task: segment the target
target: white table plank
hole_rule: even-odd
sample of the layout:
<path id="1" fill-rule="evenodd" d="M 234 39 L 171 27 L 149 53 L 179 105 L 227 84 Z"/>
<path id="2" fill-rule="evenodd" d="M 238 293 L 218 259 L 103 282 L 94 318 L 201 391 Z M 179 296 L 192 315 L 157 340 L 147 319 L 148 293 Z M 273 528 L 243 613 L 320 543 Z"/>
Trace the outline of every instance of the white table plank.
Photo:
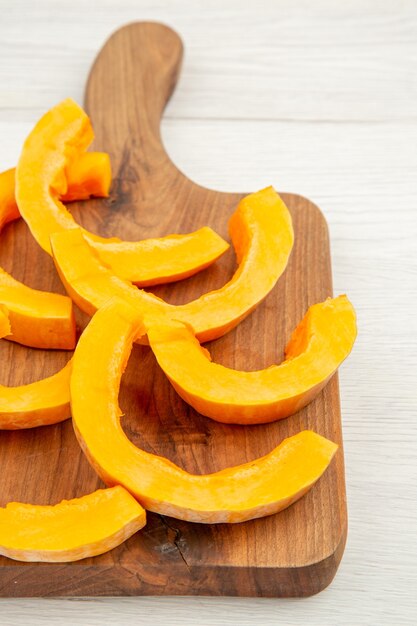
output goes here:
<path id="1" fill-rule="evenodd" d="M 110 32 L 125 22 L 139 19 L 158 20 L 171 24 L 180 32 L 186 43 L 186 62 L 174 106 L 170 107 L 169 114 L 178 117 L 195 118 L 313 120 L 353 120 L 362 121 L 415 119 L 416 74 L 417 5 L 414 1 L 379 0 L 369 1 L 355 0 L 338 7 L 330 0 L 321 0 L 312 7 L 309 1 L 261 0 L 254 4 L 237 0 L 206 2 L 174 2 L 149 0 L 90 3 L 80 0 L 60 0 L 59 7 L 51 0 L 41 0 L 36 2 L 3 0 L 7 7 L 2 13 L 0 48 L 0 75 L 3 81 L 0 93 L 0 107 L 4 118 L 31 119 L 30 111 L 43 112 L 46 103 L 54 103 L 70 93 L 81 100 L 85 77 L 96 52 Z"/>
<path id="2" fill-rule="evenodd" d="M 0 31 L 0 170 L 15 164 L 21 143 L 37 115 L 68 94 L 81 101 L 85 77 L 96 50 L 115 27 L 133 19 L 157 19 L 175 26 L 187 43 L 183 75 L 163 125 L 163 138 L 172 157 L 187 174 L 202 184 L 225 190 L 252 190 L 272 183 L 280 190 L 297 192 L 309 197 L 323 209 L 331 231 L 335 292 L 347 292 L 358 309 L 359 335 L 356 347 L 341 372 L 349 513 L 349 539 L 342 565 L 331 587 L 316 597 L 300 601 L 211 598 L 139 598 L 76 600 L 1 600 L 1 624 L 149 624 L 216 624 L 401 626 L 416 623 L 417 545 L 416 536 L 417 514 L 416 491 L 417 419 L 416 382 L 417 366 L 417 254 L 417 118 L 415 105 L 417 90 L 417 3 L 363 0 L 341 4 L 329 0 L 286 2 L 175 2 L 142 0 L 92 3 L 75 0 L 28 2 L 3 1 Z"/>

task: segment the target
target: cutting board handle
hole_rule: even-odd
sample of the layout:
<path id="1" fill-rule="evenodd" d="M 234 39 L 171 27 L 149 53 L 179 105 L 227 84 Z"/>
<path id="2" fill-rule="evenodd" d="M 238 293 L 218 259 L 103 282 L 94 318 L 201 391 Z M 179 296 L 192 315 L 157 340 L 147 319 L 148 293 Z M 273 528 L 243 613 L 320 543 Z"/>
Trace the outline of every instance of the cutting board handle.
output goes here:
<path id="1" fill-rule="evenodd" d="M 130 160 L 134 159 L 134 166 L 150 185 L 170 185 L 186 178 L 172 163 L 163 146 L 160 133 L 160 121 L 165 107 L 175 87 L 180 70 L 183 53 L 182 41 L 175 31 L 161 23 L 149 22 L 139 22 L 124 26 L 111 35 L 97 56 L 90 72 L 85 92 L 85 107 L 92 119 L 93 127 L 97 130 L 98 140 L 94 145 L 95 149 L 101 149 L 110 152 L 116 175 L 118 168 L 117 159 L 128 151 Z"/>

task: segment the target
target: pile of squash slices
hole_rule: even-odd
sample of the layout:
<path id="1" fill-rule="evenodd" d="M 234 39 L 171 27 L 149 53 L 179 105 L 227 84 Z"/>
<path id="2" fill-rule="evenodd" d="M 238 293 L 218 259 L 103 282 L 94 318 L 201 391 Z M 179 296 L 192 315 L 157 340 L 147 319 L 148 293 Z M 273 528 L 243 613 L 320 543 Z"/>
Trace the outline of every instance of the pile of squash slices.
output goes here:
<path id="1" fill-rule="evenodd" d="M 40 381 L 18 387 L 0 386 L 0 429 L 23 429 L 58 423 L 72 416 L 74 430 L 84 454 L 108 488 L 49 507 L 13 502 L 0 509 L 0 553 L 15 560 L 57 562 L 72 561 L 100 554 L 118 545 L 146 525 L 146 510 L 194 522 L 211 523 L 235 523 L 280 512 L 305 494 L 326 470 L 339 446 L 310 430 L 289 437 L 264 457 L 208 475 L 192 475 L 166 459 L 137 448 L 122 431 L 118 396 L 121 378 L 134 342 L 148 343 L 159 365 L 179 395 L 200 413 L 216 421 L 234 424 L 262 424 L 293 415 L 317 396 L 352 349 L 356 336 L 355 311 L 346 296 L 330 298 L 309 308 L 292 335 L 282 363 L 259 371 L 237 371 L 215 363 L 201 343 L 221 337 L 247 316 L 273 288 L 286 268 L 294 238 L 290 213 L 272 186 L 243 198 L 229 221 L 230 234 L 239 266 L 227 285 L 177 307 L 140 288 L 184 279 L 214 263 L 230 246 L 208 226 L 188 234 L 131 242 L 99 237 L 79 227 L 63 203 L 108 195 L 111 182 L 111 170 L 108 154 L 86 151 L 94 136 L 88 115 L 73 101 L 67 98 L 44 115 L 26 139 L 16 168 L 0 174 L 0 226 L 23 217 L 37 243 L 52 257 L 68 296 L 34 290 L 19 282 L 0 268 L 0 336 L 33 348 L 74 350 L 73 357 L 61 371 Z M 76 345 L 73 303 L 93 317 Z"/>

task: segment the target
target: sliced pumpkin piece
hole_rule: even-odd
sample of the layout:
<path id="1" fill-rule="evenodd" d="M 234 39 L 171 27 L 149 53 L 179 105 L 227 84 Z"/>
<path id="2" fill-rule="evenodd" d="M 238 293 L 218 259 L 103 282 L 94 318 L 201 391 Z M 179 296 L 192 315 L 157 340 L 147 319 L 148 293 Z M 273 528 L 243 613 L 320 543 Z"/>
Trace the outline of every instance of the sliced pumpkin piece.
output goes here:
<path id="1" fill-rule="evenodd" d="M 0 430 L 13 430 L 37 427 L 58 423 L 70 417 L 70 401 L 69 388 L 72 362 L 70 360 L 66 366 L 52 376 L 43 379 L 29 384 L 14 387 L 0 386 Z"/>
<path id="2" fill-rule="evenodd" d="M 0 173 L 0 230 L 9 222 L 20 218 L 20 215 L 15 198 L 15 168 L 13 168 Z"/>
<path id="3" fill-rule="evenodd" d="M 65 296 L 34 290 L 22 284 L 0 268 L 0 303 L 7 306 L 9 313 L 10 330 L 2 336 L 28 346 L 40 348 L 73 349 L 75 345 L 75 326 L 71 301 Z M 98 196 L 107 196 L 112 178 L 108 154 L 93 152 L 81 154 L 79 159 L 69 165 L 66 171 L 68 182 L 68 191 L 63 197 L 67 200 L 88 198 L 93 195 Z M 0 174 L 0 229 L 9 222 L 18 219 L 20 215 L 15 199 L 15 170 L 11 169 Z"/>
<path id="4" fill-rule="evenodd" d="M 93 132 L 88 116 L 72 99 L 66 99 L 50 110 L 36 125 L 25 141 L 16 172 L 16 197 L 20 212 L 38 243 L 46 252 L 51 253 L 50 240 L 51 234 L 60 230 L 77 228 L 76 222 L 59 199 L 67 193 L 65 170 L 72 163 L 76 163 L 93 139 Z M 136 242 L 125 242 L 116 238 L 106 239 L 83 230 L 88 241 L 95 250 L 102 262 L 123 278 L 139 285 L 150 285 L 178 280 L 202 270 L 219 258 L 229 246 L 222 238 L 209 228 L 203 228 L 193 233 L 158 239 L 152 239 Z"/>
<path id="5" fill-rule="evenodd" d="M 148 329 L 148 340 L 159 364 L 180 396 L 200 413 L 220 422 L 242 424 L 260 424 L 287 417 L 304 407 L 315 398 L 350 352 L 356 338 L 356 317 L 353 307 L 345 295 L 312 306 L 294 332 L 286 351 L 286 359 L 283 363 L 258 371 L 237 371 L 212 362 L 208 351 L 202 348 L 190 329 L 184 324 L 172 322 L 163 326 L 154 326 Z"/>
<path id="6" fill-rule="evenodd" d="M 222 255 L 230 246 L 209 227 L 204 227 L 188 234 L 170 235 L 157 239 L 144 239 L 139 242 L 101 241 L 89 242 L 102 263 L 111 269 L 113 273 L 141 287 L 145 287 L 177 281 L 187 278 L 208 267 Z"/>
<path id="7" fill-rule="evenodd" d="M 80 200 L 87 199 L 93 196 L 100 197 L 108 197 L 111 181 L 111 168 L 108 154 L 97 152 L 87 152 L 80 155 L 79 159 L 69 164 L 66 170 L 67 186 L 67 191 L 60 199 L 64 201 Z M 15 198 L 15 168 L 0 173 L 0 231 L 6 223 L 21 218 Z"/>
<path id="8" fill-rule="evenodd" d="M 50 349 L 74 349 L 76 340 L 75 322 L 71 299 L 63 295 L 35 290 L 17 281 L 0 267 L 0 303 L 7 308 L 12 333 L 5 338 L 32 347 Z"/>
<path id="9" fill-rule="evenodd" d="M 135 288 L 129 283 L 112 274 L 111 270 L 102 265 L 80 229 L 56 233 L 50 238 L 56 266 L 68 293 L 80 308 L 91 315 L 111 297 L 116 296 L 126 300 L 136 307 L 142 316 L 146 327 L 156 324 L 156 319 L 171 318 L 188 323 L 200 341 L 204 342 L 221 336 L 234 327 L 252 311 L 274 286 L 285 268 L 293 245 L 293 233 L 291 219 L 287 208 L 273 188 L 269 187 L 246 197 L 240 202 L 230 221 L 230 232 L 239 266 L 231 280 L 220 289 L 204 294 L 199 298 L 186 304 L 177 306 L 168 304 L 152 294 Z"/>
<path id="10" fill-rule="evenodd" d="M 146 513 L 138 503 L 126 490 L 119 486 L 107 489 L 101 489 L 77 499 L 65 500 L 54 506 L 34 505 L 15 502 L 10 503 L 4 508 L 0 508 L 0 554 L 19 561 L 65 562 L 74 561 L 104 553 L 121 544 L 146 524 Z"/>
<path id="11" fill-rule="evenodd" d="M 304 431 L 284 441 L 266 456 L 248 463 L 206 475 L 192 475 L 162 457 L 138 449 L 125 435 L 120 424 L 121 411 L 118 405 L 118 396 L 121 377 L 129 357 L 133 341 L 144 329 L 139 312 L 127 303 L 116 299 L 107 303 L 93 317 L 80 339 L 74 354 L 71 381 L 71 406 L 74 428 L 81 446 L 93 467 L 108 485 L 121 484 L 133 494 L 144 507 L 152 511 L 186 520 L 205 523 L 238 522 L 275 513 L 287 507 L 308 491 L 326 469 L 339 446 L 311 431 Z"/>
<path id="12" fill-rule="evenodd" d="M 110 157 L 107 153 L 99 152 L 85 152 L 80 154 L 78 159 L 71 161 L 67 166 L 65 170 L 65 175 L 67 183 L 67 188 L 65 192 L 61 197 L 61 201 L 66 202 L 86 200 L 92 197 L 109 197 L 112 176 L 111 171 Z"/>
<path id="13" fill-rule="evenodd" d="M 1 305 L 0 306 L 0 338 L 4 337 L 10 334 L 11 330 L 9 319 L 8 315 L 7 308 Z"/>

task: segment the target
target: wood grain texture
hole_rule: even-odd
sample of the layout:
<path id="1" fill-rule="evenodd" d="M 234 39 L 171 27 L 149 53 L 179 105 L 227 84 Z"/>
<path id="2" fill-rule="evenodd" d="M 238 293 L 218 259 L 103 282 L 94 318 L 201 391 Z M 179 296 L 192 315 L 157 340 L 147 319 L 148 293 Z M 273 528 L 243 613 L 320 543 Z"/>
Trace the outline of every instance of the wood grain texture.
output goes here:
<path id="1" fill-rule="evenodd" d="M 347 292 L 358 312 L 359 334 L 355 349 L 340 371 L 349 514 L 349 535 L 344 557 L 333 583 L 323 592 L 308 599 L 194 597 L 151 597 L 68 599 L 0 599 L 2 626 L 58 624 L 71 626 L 100 625 L 211 626 L 252 625 L 319 626 L 414 626 L 417 609 L 416 467 L 417 435 L 415 382 L 417 373 L 417 319 L 414 305 L 417 301 L 416 209 L 417 185 L 417 121 L 414 107 L 417 90 L 417 4 L 412 0 L 352 0 L 344 4 L 326 0 L 260 0 L 256 4 L 236 0 L 157 0 L 103 0 L 99 5 L 79 0 L 11 0 L 3 0 L 0 24 L 0 170 L 15 165 L 24 138 L 39 115 L 62 98 L 72 95 L 81 103 L 86 74 L 100 45 L 118 25 L 140 19 L 158 20 L 173 25 L 183 38 L 186 52 L 179 83 L 161 122 L 164 145 L 176 164 L 199 183 L 218 189 L 255 189 L 272 183 L 279 189 L 295 191 L 313 199 L 323 209 L 330 229 L 335 293 Z M 14 476 L 16 490 L 22 480 Z"/>
<path id="2" fill-rule="evenodd" d="M 120 402 L 125 414 L 123 426 L 130 439 L 142 448 L 168 457 L 191 472 L 202 473 L 245 462 L 267 453 L 284 438 L 306 428 L 317 431 L 342 445 L 333 463 L 317 485 L 302 500 L 278 515 L 238 525 L 200 525 L 151 514 L 146 529 L 112 552 L 96 558 L 65 565 L 15 563 L 4 558 L 0 560 L 0 594 L 5 595 L 72 595 L 165 594 L 267 596 L 303 596 L 317 593 L 331 582 L 343 552 L 346 536 L 346 514 L 342 443 L 337 377 L 333 378 L 316 400 L 293 418 L 265 426 L 241 427 L 218 424 L 197 414 L 175 394 L 146 346 L 135 350 L 123 381 Z M 94 149 L 109 151 L 114 174 L 111 198 L 73 207 L 74 215 L 84 226 L 103 235 L 118 235 L 130 240 L 208 225 L 227 236 L 227 221 L 242 194 L 229 194 L 205 189 L 190 181 L 172 164 L 161 143 L 159 128 L 163 111 L 176 83 L 182 59 L 182 43 L 173 30 L 159 24 L 139 23 L 122 28 L 113 35 L 97 57 L 88 80 L 85 102 L 96 132 Z M 323 300 L 332 293 L 327 226 L 320 212 L 309 200 L 288 193 L 284 197 L 293 216 L 296 243 L 286 273 L 264 303 L 244 323 L 210 347 L 215 360 L 239 369 L 260 369 L 281 358 L 289 335 L 310 305 Z M 2 504 L 12 499 L 49 504 L 95 490 L 99 481 L 83 457 L 74 438 L 71 423 L 67 423 L 23 433 L 1 433 Z M 32 242 L 24 224 L 17 224 L 5 232 L 0 262 L 8 260 L 9 268 L 26 281 L 56 290 L 58 281 L 48 258 Z M 154 291 L 170 301 L 184 302 L 225 283 L 236 265 L 231 253 L 211 269 L 176 286 L 162 286 Z M 28 350 L 5 343 L 3 363 L 33 379 L 43 375 L 43 361 L 28 361 Z M 47 353 L 41 355 L 55 369 L 66 356 Z M 25 476 L 16 491 L 15 475 Z M 26 249 L 23 268 L 21 249 Z"/>

